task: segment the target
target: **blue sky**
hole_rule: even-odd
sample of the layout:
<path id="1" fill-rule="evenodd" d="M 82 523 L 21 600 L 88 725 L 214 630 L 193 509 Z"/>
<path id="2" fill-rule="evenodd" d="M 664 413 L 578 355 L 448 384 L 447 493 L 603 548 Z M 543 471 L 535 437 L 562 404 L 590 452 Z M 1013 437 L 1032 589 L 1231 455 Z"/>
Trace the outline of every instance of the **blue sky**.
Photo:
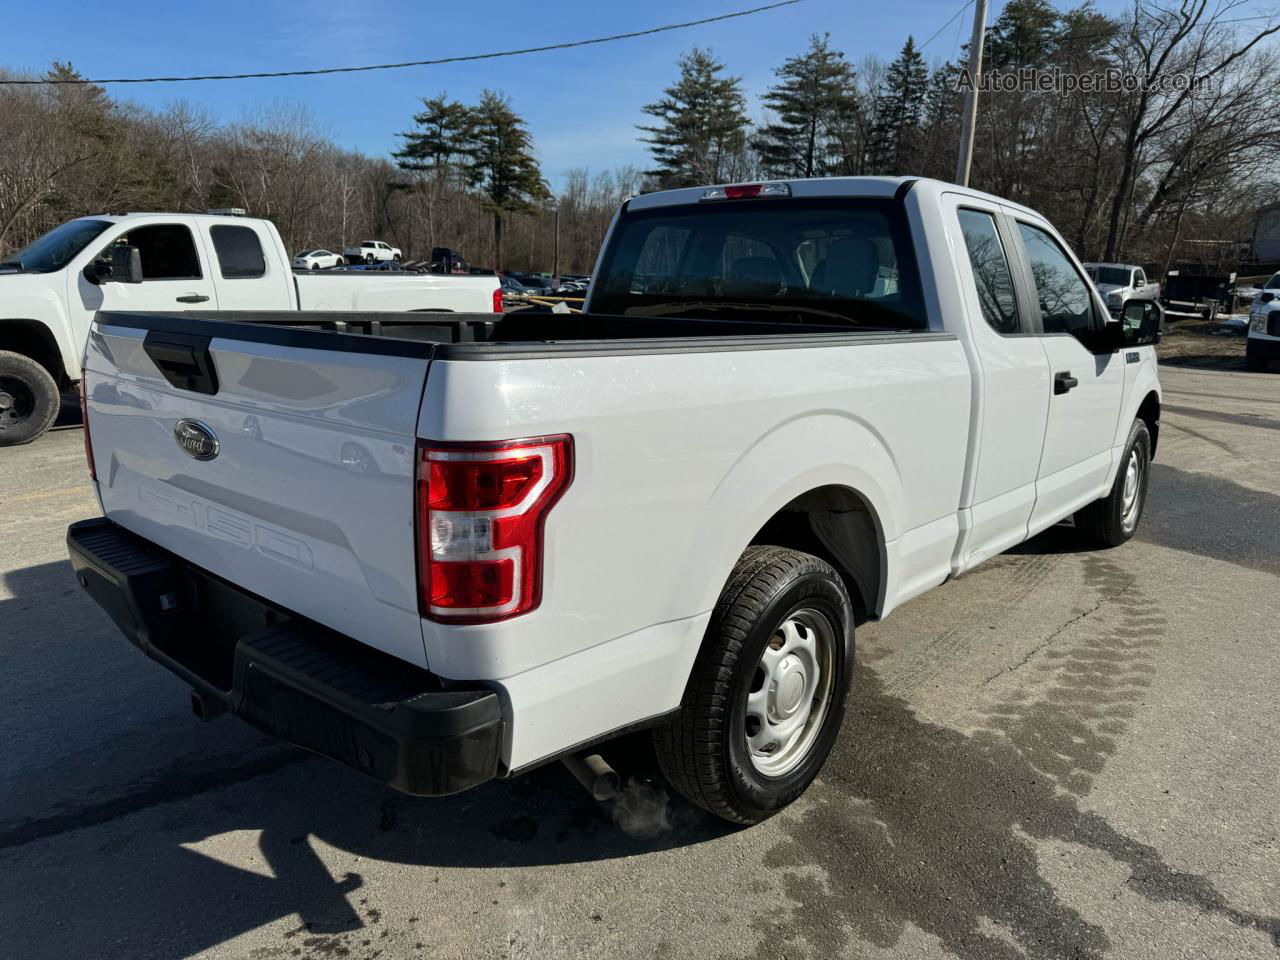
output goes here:
<path id="1" fill-rule="evenodd" d="M 578 165 L 597 171 L 628 163 L 647 163 L 634 126 L 645 119 L 640 109 L 676 77 L 675 58 L 695 44 L 710 47 L 743 81 L 758 114 L 757 96 L 771 81 L 773 68 L 805 47 L 810 33 L 827 32 L 855 63 L 870 53 L 891 60 L 910 32 L 922 43 L 958 11 L 964 0 L 899 0 L 871 3 L 854 0 L 805 0 L 800 4 L 732 21 L 598 46 L 473 63 L 322 77 L 114 86 L 113 95 L 158 107 L 179 97 L 207 109 L 221 122 L 280 100 L 307 104 L 323 129 L 341 146 L 375 154 L 394 150 L 422 96 L 446 90 L 453 97 L 472 102 L 485 86 L 505 92 L 528 120 L 547 179 L 556 187 L 567 169 Z M 565 0 L 526 3 L 498 0 L 481 3 L 410 0 L 365 3 L 263 0 L 126 4 L 62 0 L 58 2 L 5 4 L 0 66 L 39 71 L 55 60 L 69 60 L 87 76 L 127 76 L 308 68 L 420 59 L 531 46 L 634 30 L 749 8 L 765 0 L 654 0 L 642 5 Z M 931 62 L 956 56 L 969 35 L 972 13 L 968 10 L 924 50 Z M 1100 0 L 1098 8 L 1112 12 L 1126 6 L 1123 0 Z M 991 0 L 993 20 L 1002 4 Z"/>

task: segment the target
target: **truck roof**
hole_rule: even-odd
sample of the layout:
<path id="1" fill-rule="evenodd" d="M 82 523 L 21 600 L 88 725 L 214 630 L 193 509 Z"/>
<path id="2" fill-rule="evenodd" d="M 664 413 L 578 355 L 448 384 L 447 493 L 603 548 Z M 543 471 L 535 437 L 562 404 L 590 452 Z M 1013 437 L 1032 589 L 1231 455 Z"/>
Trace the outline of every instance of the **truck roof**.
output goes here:
<path id="1" fill-rule="evenodd" d="M 895 177 L 875 176 L 838 177 L 785 179 L 772 179 L 764 182 L 788 184 L 794 197 L 893 197 L 905 183 L 928 186 L 937 192 L 956 193 L 1003 205 L 1041 219 L 1042 215 L 1032 209 L 1006 199 L 948 182 L 934 179 L 904 176 Z M 656 207 L 697 203 L 706 190 L 728 184 L 710 184 L 700 186 L 672 189 L 634 196 L 628 203 L 629 209 L 647 209 Z"/>
<path id="2" fill-rule="evenodd" d="M 1140 269 L 1140 265 L 1132 264 L 1111 262 L 1087 261 L 1082 264 L 1087 267 L 1107 267 L 1132 270 L 1135 269 Z"/>
<path id="3" fill-rule="evenodd" d="M 129 211 L 116 213 L 91 214 L 76 218 L 76 220 L 105 220 L 109 222 L 122 222 L 128 219 L 142 217 L 190 217 L 204 221 L 249 221 L 263 219 L 248 216 L 232 214 L 214 214 L 194 212 L 174 211 Z"/>

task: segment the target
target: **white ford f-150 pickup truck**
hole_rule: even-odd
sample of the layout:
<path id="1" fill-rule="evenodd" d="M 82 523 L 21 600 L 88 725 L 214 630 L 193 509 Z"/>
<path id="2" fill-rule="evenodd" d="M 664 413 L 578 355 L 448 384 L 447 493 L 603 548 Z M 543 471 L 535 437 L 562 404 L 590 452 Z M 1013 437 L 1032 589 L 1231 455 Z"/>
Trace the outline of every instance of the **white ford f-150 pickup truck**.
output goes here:
<path id="1" fill-rule="evenodd" d="M 1160 296 L 1160 287 L 1158 283 L 1148 281 L 1144 270 L 1141 266 L 1129 264 L 1085 262 L 1083 266 L 1097 287 L 1110 313 L 1117 318 L 1122 314 L 1126 304 L 1134 300 L 1158 300 Z"/>
<path id="2" fill-rule="evenodd" d="M 1133 535 L 1143 509 L 1162 405 L 1155 359 L 1160 307 L 1147 301 L 1112 323 L 1092 283 L 1053 227 L 1030 209 L 929 179 L 848 178 L 682 189 L 639 196 L 622 205 L 605 240 L 584 314 L 429 317 L 219 314 L 220 319 L 111 310 L 95 318 L 85 360 L 86 448 L 103 517 L 72 524 L 67 541 L 79 581 L 137 646 L 190 683 L 198 714 L 229 713 L 412 794 L 446 795 L 560 757 L 580 758 L 619 733 L 650 727 L 664 774 L 691 801 L 735 823 L 756 823 L 795 799 L 816 776 L 838 733 L 850 686 L 855 622 L 879 616 L 1067 517 L 1095 545 L 1118 545 Z"/>
<path id="3" fill-rule="evenodd" d="M 152 213 L 89 216 L 64 223 L 0 263 L 0 447 L 29 442 L 45 432 L 58 414 L 61 392 L 77 383 L 89 323 L 97 310 L 198 310 L 449 311 L 474 313 L 501 309 L 501 291 L 496 277 L 335 273 L 295 274 L 278 232 L 270 221 L 238 216 Z"/>

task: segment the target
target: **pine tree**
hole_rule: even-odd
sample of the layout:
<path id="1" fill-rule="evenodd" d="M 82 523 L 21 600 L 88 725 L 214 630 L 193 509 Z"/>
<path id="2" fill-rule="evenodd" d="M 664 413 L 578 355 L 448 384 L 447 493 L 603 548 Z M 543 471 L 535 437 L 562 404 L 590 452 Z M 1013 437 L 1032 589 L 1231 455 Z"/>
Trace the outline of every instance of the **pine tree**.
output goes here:
<path id="1" fill-rule="evenodd" d="M 983 70 L 1014 70 L 1026 66 L 1040 66 L 1047 62 L 1055 47 L 1061 30 L 1061 16 L 1049 0 L 1009 0 L 986 35 Z"/>
<path id="2" fill-rule="evenodd" d="M 464 169 L 472 151 L 475 119 L 471 110 L 458 101 L 450 101 L 443 92 L 435 98 L 422 98 L 424 110 L 412 118 L 419 129 L 399 134 L 404 140 L 404 148 L 393 154 L 402 170 L 431 173 L 436 179 L 448 180 L 454 174 Z"/>
<path id="3" fill-rule="evenodd" d="M 680 79 L 667 89 L 662 100 L 643 106 L 643 111 L 659 121 L 655 126 L 640 126 L 639 130 L 651 135 L 640 139 L 649 144 L 656 164 L 650 175 L 660 187 L 681 186 L 721 182 L 740 158 L 745 146 L 748 121 L 740 77 L 721 76 L 725 66 L 708 51 L 696 48 L 679 59 Z"/>
<path id="4" fill-rule="evenodd" d="M 838 152 L 833 143 L 833 132 L 858 110 L 853 69 L 842 52 L 829 47 L 829 35 L 811 35 L 809 49 L 802 55 L 788 59 L 775 73 L 780 82 L 769 88 L 761 99 L 778 118 L 761 129 L 753 142 L 767 176 L 781 178 L 822 176 L 830 172 Z"/>
<path id="5" fill-rule="evenodd" d="M 943 180 L 950 180 L 954 173 L 956 146 L 959 140 L 959 119 L 961 112 L 963 97 L 957 86 L 961 68 L 949 61 L 934 70 L 929 79 L 924 101 L 921 131 L 921 166 L 916 172 Z"/>
<path id="6" fill-rule="evenodd" d="M 890 175 L 908 172 L 914 164 L 913 150 L 919 145 L 921 122 L 924 110 L 928 81 L 927 66 L 912 37 L 908 36 L 900 55 L 889 65 L 881 94 L 877 98 L 876 108 L 877 120 L 872 139 L 871 164 L 873 172 Z"/>
<path id="7" fill-rule="evenodd" d="M 484 208 L 493 215 L 496 268 L 503 269 L 502 239 L 504 214 L 530 211 L 539 202 L 549 199 L 551 194 L 532 151 L 532 138 L 507 97 L 486 89 L 478 106 L 471 112 L 474 121 L 469 176 L 471 184 L 481 186 L 484 194 Z"/>

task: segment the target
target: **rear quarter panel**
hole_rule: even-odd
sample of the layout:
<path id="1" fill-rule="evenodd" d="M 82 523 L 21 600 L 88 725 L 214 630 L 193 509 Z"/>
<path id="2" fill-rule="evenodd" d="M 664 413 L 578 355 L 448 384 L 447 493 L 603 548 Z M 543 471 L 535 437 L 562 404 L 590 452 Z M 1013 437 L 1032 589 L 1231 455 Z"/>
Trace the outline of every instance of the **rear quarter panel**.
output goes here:
<path id="1" fill-rule="evenodd" d="M 853 487 L 873 505 L 896 565 L 889 569 L 888 602 L 912 580 L 942 581 L 948 572 L 965 458 L 969 408 L 969 371 L 959 342 L 944 334 L 914 342 L 854 342 L 848 346 L 662 354 L 433 362 L 418 428 L 419 437 L 437 440 L 499 440 L 565 432 L 575 436 L 575 478 L 547 520 L 544 597 L 540 609 L 506 623 L 460 627 L 424 622 L 427 655 L 433 669 L 447 676 L 501 679 L 651 626 L 699 616 L 710 610 L 738 556 L 769 517 L 791 499 L 815 487 L 832 484 Z"/>

